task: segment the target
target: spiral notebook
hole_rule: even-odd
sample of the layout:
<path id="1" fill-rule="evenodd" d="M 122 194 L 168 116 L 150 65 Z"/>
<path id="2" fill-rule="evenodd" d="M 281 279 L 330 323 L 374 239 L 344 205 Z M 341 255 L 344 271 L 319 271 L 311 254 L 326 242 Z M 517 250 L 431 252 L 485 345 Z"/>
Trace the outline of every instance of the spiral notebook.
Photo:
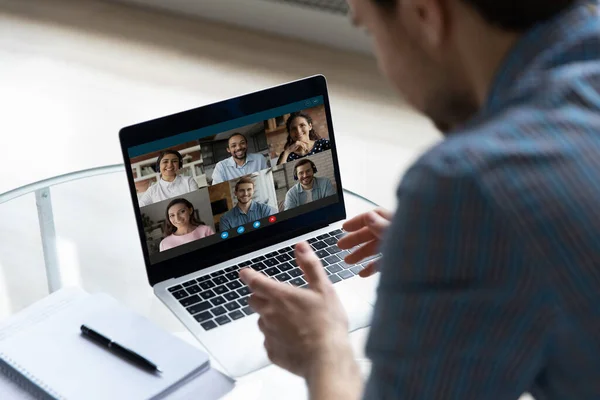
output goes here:
<path id="1" fill-rule="evenodd" d="M 119 305 L 116 300 L 105 294 L 88 294 L 80 288 L 62 289 L 24 310 L 0 325 L 0 399 L 56 399 L 60 400 L 83 399 L 170 399 L 181 398 L 178 393 L 189 393 L 192 382 L 200 391 L 204 387 L 206 392 L 197 393 L 198 398 L 217 398 L 233 388 L 233 381 L 211 368 L 207 354 L 157 327 L 146 319 Z M 79 329 L 82 324 L 86 324 L 155 363 L 162 369 L 162 374 L 153 374 L 127 362 L 82 336 Z"/>

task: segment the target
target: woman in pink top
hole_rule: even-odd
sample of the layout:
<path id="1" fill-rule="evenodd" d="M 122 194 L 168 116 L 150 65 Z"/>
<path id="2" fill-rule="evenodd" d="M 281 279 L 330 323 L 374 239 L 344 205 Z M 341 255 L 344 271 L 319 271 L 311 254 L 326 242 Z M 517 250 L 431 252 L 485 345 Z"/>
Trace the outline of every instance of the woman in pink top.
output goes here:
<path id="1" fill-rule="evenodd" d="M 213 230 L 202 222 L 198 220 L 194 214 L 194 207 L 187 199 L 179 198 L 170 202 L 166 210 L 165 229 L 164 229 L 166 237 L 161 242 L 159 248 L 161 252 L 205 237 L 214 234 Z"/>

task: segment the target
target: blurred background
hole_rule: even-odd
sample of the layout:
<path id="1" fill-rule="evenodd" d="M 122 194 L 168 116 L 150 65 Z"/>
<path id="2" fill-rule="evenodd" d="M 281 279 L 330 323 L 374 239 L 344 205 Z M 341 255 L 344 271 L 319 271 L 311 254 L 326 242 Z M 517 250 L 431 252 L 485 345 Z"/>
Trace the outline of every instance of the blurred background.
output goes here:
<path id="1" fill-rule="evenodd" d="M 110 1 L 88 0 L 0 0 L 0 144 L 3 170 L 0 193 L 53 176 L 87 168 L 122 162 L 117 133 L 121 127 L 315 74 L 325 74 L 329 84 L 334 130 L 337 140 L 343 186 L 368 197 L 387 208 L 395 208 L 395 187 L 403 172 L 420 153 L 441 138 L 430 123 L 409 109 L 380 75 L 365 34 L 351 26 L 344 0 L 148 0 Z M 89 290 L 107 291 L 138 311 L 159 318 L 168 329 L 182 329 L 155 299 L 147 282 L 125 176 L 121 173 L 68 183 L 51 189 L 61 270 L 65 284 L 78 284 Z M 34 195 L 28 195 L 0 205 L 0 319 L 20 309 L 48 293 Z"/>

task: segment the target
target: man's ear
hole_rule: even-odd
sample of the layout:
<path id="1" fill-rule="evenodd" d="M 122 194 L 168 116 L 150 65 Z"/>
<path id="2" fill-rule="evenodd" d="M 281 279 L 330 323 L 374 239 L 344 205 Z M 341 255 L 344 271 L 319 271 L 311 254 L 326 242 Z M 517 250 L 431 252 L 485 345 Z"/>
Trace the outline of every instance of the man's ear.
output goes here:
<path id="1" fill-rule="evenodd" d="M 407 0 L 399 12 L 404 14 L 402 17 L 408 27 L 412 32 L 411 36 L 420 41 L 423 49 L 432 50 L 439 48 L 449 33 L 450 9 L 448 2 L 458 0 Z"/>

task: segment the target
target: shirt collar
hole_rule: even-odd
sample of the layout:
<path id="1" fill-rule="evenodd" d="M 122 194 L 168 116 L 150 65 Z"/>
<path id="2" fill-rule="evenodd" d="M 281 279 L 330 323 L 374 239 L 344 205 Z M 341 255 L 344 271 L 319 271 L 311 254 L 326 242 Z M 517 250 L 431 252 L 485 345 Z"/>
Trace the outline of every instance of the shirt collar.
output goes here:
<path id="1" fill-rule="evenodd" d="M 164 186 L 168 186 L 167 187 L 175 184 L 179 182 L 178 181 L 182 179 L 180 175 L 177 175 L 175 179 L 171 182 L 169 182 L 161 178 L 159 178 L 159 183 Z"/>
<path id="2" fill-rule="evenodd" d="M 237 212 L 240 214 L 245 215 L 243 214 L 247 215 L 251 212 L 255 210 L 257 206 L 256 201 L 252 200 L 252 201 L 247 213 L 244 213 L 239 206 L 236 205 Z"/>
<path id="3" fill-rule="evenodd" d="M 233 156 L 231 156 L 225 160 L 225 162 L 226 166 L 236 168 L 238 168 L 237 164 L 234 159 Z M 248 152 L 246 155 L 246 160 L 244 164 L 240 167 L 239 168 L 246 166 L 249 162 L 250 162 L 255 160 L 251 159 L 250 155 Z"/>
<path id="4" fill-rule="evenodd" d="M 531 29 L 521 37 L 505 58 L 490 88 L 487 100 L 479 114 L 486 114 L 503 107 L 509 100 L 515 88 L 521 89 L 538 84 L 542 78 L 538 72 L 559 63 L 567 62 L 565 51 L 570 44 L 579 42 L 587 33 L 597 35 L 597 30 L 589 31 L 589 22 L 598 20 L 598 0 L 580 0 L 571 7 L 556 17 Z"/>

